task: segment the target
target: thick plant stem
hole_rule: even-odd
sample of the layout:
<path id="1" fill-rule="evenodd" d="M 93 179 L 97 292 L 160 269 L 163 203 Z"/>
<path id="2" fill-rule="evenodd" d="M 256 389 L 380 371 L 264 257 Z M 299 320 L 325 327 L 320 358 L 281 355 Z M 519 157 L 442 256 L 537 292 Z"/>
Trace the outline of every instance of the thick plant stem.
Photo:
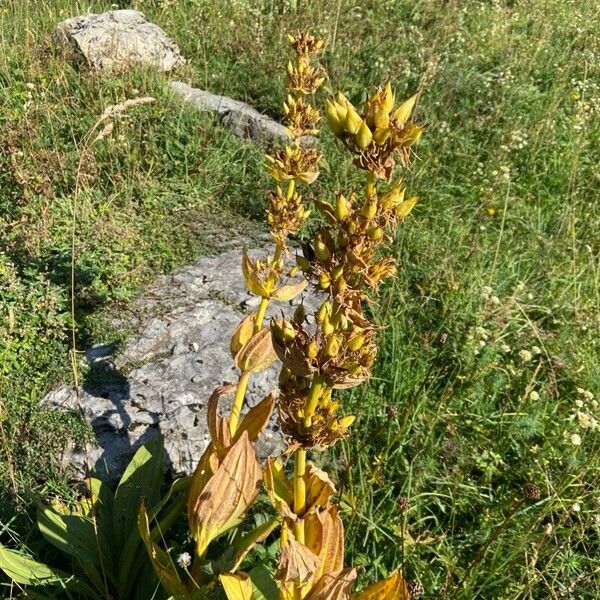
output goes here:
<path id="1" fill-rule="evenodd" d="M 264 318 L 269 301 L 269 298 L 262 298 L 259 307 L 255 320 L 254 325 L 254 334 L 258 333 L 262 329 Z"/>
<path id="2" fill-rule="evenodd" d="M 237 430 L 242 406 L 250 375 L 249 371 L 241 373 L 238 383 L 234 400 L 231 411 L 229 427 L 231 436 L 233 437 Z"/>
<path id="3" fill-rule="evenodd" d="M 304 479 L 306 471 L 306 450 L 300 449 L 295 452 L 294 477 L 294 512 L 299 517 L 303 516 L 306 506 L 306 485 Z M 319 375 L 315 375 L 312 380 L 304 412 L 304 423 L 309 428 L 312 422 L 312 417 L 316 409 L 318 401 L 323 385 L 323 378 Z M 300 518 L 295 524 L 295 534 L 297 539 L 302 543 L 304 542 L 304 522 Z"/>
<path id="4" fill-rule="evenodd" d="M 304 477 L 306 470 L 306 450 L 300 449 L 295 452 L 294 477 L 294 512 L 299 516 L 304 512 L 306 499 L 306 487 Z M 304 524 L 303 520 L 299 518 L 295 523 L 295 533 L 296 539 L 303 544 L 305 540 L 304 529 Z"/>

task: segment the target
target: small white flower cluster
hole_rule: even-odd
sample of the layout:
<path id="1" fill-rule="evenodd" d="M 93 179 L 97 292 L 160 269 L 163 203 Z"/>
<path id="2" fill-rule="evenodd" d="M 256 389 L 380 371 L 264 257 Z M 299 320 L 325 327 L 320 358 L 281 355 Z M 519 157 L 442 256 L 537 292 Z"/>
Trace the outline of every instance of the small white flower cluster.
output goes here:
<path id="1" fill-rule="evenodd" d="M 578 397 L 575 401 L 575 406 L 576 410 L 570 415 L 570 420 L 577 423 L 582 430 L 599 431 L 600 425 L 596 416 L 599 405 L 598 401 L 594 398 L 594 394 L 590 391 L 582 388 L 577 388 Z"/>

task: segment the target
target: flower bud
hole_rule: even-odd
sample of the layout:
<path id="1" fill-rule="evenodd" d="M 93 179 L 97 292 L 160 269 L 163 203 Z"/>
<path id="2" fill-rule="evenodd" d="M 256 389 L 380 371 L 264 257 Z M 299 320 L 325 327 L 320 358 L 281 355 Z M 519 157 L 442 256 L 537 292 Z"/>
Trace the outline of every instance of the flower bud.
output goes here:
<path id="1" fill-rule="evenodd" d="M 348 346 L 351 351 L 356 351 L 361 348 L 361 347 L 364 343 L 366 338 L 364 334 L 359 334 L 350 339 L 348 343 Z"/>
<path id="2" fill-rule="evenodd" d="M 306 311 L 304 305 L 305 304 L 299 304 L 295 310 L 294 313 L 293 318 L 294 322 L 298 323 L 299 324 L 303 323 L 306 317 Z"/>
<path id="3" fill-rule="evenodd" d="M 315 339 L 311 339 L 306 348 L 306 353 L 307 357 L 311 359 L 315 358 L 318 354 L 319 349 L 317 341 Z"/>
<path id="4" fill-rule="evenodd" d="M 330 129 L 335 136 L 341 133 L 343 129 L 343 125 L 338 115 L 338 112 L 335 105 L 328 99 L 326 101 L 326 109 L 327 121 Z"/>
<path id="5" fill-rule="evenodd" d="M 329 317 L 330 316 L 326 316 L 321 325 L 321 330 L 324 335 L 331 335 L 335 330 L 335 329 Z"/>
<path id="6" fill-rule="evenodd" d="M 334 280 L 336 280 L 343 275 L 343 272 L 344 270 L 342 266 L 337 266 L 332 272 L 332 276 Z"/>
<path id="7" fill-rule="evenodd" d="M 394 119 L 398 120 L 403 123 L 407 122 L 414 107 L 417 97 L 417 93 L 410 98 L 402 104 L 400 105 L 393 111 L 392 116 Z"/>
<path id="8" fill-rule="evenodd" d="M 328 357 L 336 357 L 339 353 L 341 342 L 338 336 L 332 335 L 327 339 L 325 347 L 325 355 Z"/>
<path id="9" fill-rule="evenodd" d="M 345 429 L 352 425 L 356 418 L 356 416 L 352 415 L 347 415 L 349 416 L 342 417 L 338 422 L 340 427 Z"/>
<path id="10" fill-rule="evenodd" d="M 331 314 L 332 307 L 330 302 L 327 300 L 321 304 L 316 314 L 316 318 L 321 322 L 323 322 L 325 318 Z"/>
<path id="11" fill-rule="evenodd" d="M 368 234 L 369 238 L 373 241 L 377 241 L 381 239 L 383 237 L 384 233 L 383 229 L 380 227 L 373 227 L 368 230 Z"/>
<path id="12" fill-rule="evenodd" d="M 359 130 L 363 121 L 353 106 L 348 102 L 347 108 L 347 112 L 346 117 L 344 122 L 344 126 L 345 130 L 352 134 L 356 134 Z"/>
<path id="13" fill-rule="evenodd" d="M 370 201 L 365 203 L 361 210 L 361 214 L 368 219 L 372 219 L 376 215 L 377 211 L 377 205 L 375 201 Z"/>
<path id="14" fill-rule="evenodd" d="M 324 272 L 321 272 L 318 279 L 319 287 L 322 289 L 326 289 L 330 286 L 331 282 L 330 275 Z"/>
<path id="15" fill-rule="evenodd" d="M 283 342 L 290 341 L 295 338 L 296 332 L 294 328 L 290 322 L 286 320 L 280 322 L 276 322 L 272 324 L 272 329 L 273 335 L 276 341 Z"/>
<path id="16" fill-rule="evenodd" d="M 373 135 L 366 122 L 363 120 L 355 136 L 355 140 L 359 147 L 364 150 L 371 142 L 373 138 Z"/>
<path id="17" fill-rule="evenodd" d="M 304 257 L 300 255 L 296 256 L 296 262 L 299 268 L 304 272 L 306 272 L 310 270 L 310 261 Z"/>
<path id="18" fill-rule="evenodd" d="M 350 211 L 348 202 L 343 196 L 339 195 L 336 199 L 335 204 L 335 216 L 338 221 L 343 221 L 348 215 Z"/>
<path id="19" fill-rule="evenodd" d="M 381 207 L 385 210 L 394 208 L 400 204 L 404 200 L 405 189 L 401 181 L 390 189 L 380 198 L 379 203 Z"/>
<path id="20" fill-rule="evenodd" d="M 314 241 L 314 246 L 315 256 L 321 261 L 325 261 L 330 258 L 331 254 L 327 246 L 321 237 L 317 236 Z"/>
<path id="21" fill-rule="evenodd" d="M 390 135 L 390 129 L 386 127 L 387 128 L 380 128 L 376 129 L 373 136 L 375 141 L 377 145 L 382 146 L 388 139 Z"/>

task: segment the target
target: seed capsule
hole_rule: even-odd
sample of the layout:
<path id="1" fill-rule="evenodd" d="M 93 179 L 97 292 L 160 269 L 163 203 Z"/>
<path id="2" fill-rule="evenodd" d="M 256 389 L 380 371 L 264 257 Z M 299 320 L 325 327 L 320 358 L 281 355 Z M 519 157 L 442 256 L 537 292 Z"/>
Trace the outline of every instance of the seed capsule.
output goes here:
<path id="1" fill-rule="evenodd" d="M 350 211 L 348 201 L 341 195 L 336 198 L 335 207 L 335 216 L 338 221 L 343 221 L 348 215 Z"/>
<path id="2" fill-rule="evenodd" d="M 325 347 L 325 355 L 329 357 L 336 357 L 339 353 L 341 343 L 339 338 L 336 336 L 330 336 L 327 340 Z"/>
<path id="3" fill-rule="evenodd" d="M 381 239 L 383 237 L 384 233 L 383 229 L 379 227 L 377 227 L 369 229 L 368 233 L 369 237 L 372 241 L 377 241 Z"/>
<path id="4" fill-rule="evenodd" d="M 330 258 L 331 254 L 327 246 L 324 242 L 320 237 L 316 237 L 314 241 L 314 249 L 316 257 L 321 261 L 325 261 Z"/>
<path id="5" fill-rule="evenodd" d="M 307 357 L 313 359 L 314 357 L 315 359 L 318 354 L 319 347 L 315 339 L 311 339 L 307 346 L 306 351 Z"/>
<path id="6" fill-rule="evenodd" d="M 345 429 L 352 425 L 356 418 L 356 416 L 352 415 L 347 415 L 349 416 L 342 417 L 338 422 L 340 427 Z"/>
<path id="7" fill-rule="evenodd" d="M 330 286 L 331 282 L 330 276 L 326 273 L 325 272 L 321 272 L 318 279 L 319 287 L 323 289 L 327 289 Z"/>

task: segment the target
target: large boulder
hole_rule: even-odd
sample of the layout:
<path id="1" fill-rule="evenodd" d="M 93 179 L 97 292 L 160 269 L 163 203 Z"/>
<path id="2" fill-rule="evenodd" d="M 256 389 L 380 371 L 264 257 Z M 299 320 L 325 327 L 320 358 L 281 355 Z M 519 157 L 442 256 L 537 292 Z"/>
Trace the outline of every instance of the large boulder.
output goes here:
<path id="1" fill-rule="evenodd" d="M 164 72 L 168 72 L 185 62 L 177 46 L 160 27 L 148 21 L 142 13 L 134 10 L 116 10 L 98 14 L 87 14 L 68 19 L 58 24 L 53 34 L 54 41 L 72 51 L 93 69 L 107 71 L 118 71 L 126 69 L 135 64 L 140 64 L 154 67 Z"/>
<path id="2" fill-rule="evenodd" d="M 134 304 L 129 313 L 113 325 L 137 331 L 120 349 L 113 344 L 95 345 L 85 353 L 89 369 L 81 390 L 65 385 L 46 396 L 45 402 L 57 408 L 81 411 L 95 432 L 96 442 L 85 447 L 71 447 L 66 450 L 64 458 L 81 478 L 92 468 L 102 476 L 118 476 L 141 442 L 160 434 L 164 436 L 169 468 L 177 474 L 191 473 L 209 440 L 206 418 L 207 402 L 213 390 L 222 383 L 237 383 L 237 374 L 229 350 L 230 335 L 244 315 L 257 309 L 258 299 L 246 291 L 241 271 L 240 251 L 236 249 L 217 256 L 206 257 L 169 275 L 161 276 Z M 270 368 L 252 376 L 245 400 L 245 411 L 275 389 L 280 365 L 279 361 Z M 280 453 L 286 446 L 274 417 L 257 445 L 261 457 Z M 301 298 L 289 303 L 273 303 L 266 317 L 290 315 Z M 313 293 L 306 293 L 303 298 L 308 312 L 314 312 L 320 300 Z M 230 397 L 223 401 L 223 410 L 228 412 Z"/>

